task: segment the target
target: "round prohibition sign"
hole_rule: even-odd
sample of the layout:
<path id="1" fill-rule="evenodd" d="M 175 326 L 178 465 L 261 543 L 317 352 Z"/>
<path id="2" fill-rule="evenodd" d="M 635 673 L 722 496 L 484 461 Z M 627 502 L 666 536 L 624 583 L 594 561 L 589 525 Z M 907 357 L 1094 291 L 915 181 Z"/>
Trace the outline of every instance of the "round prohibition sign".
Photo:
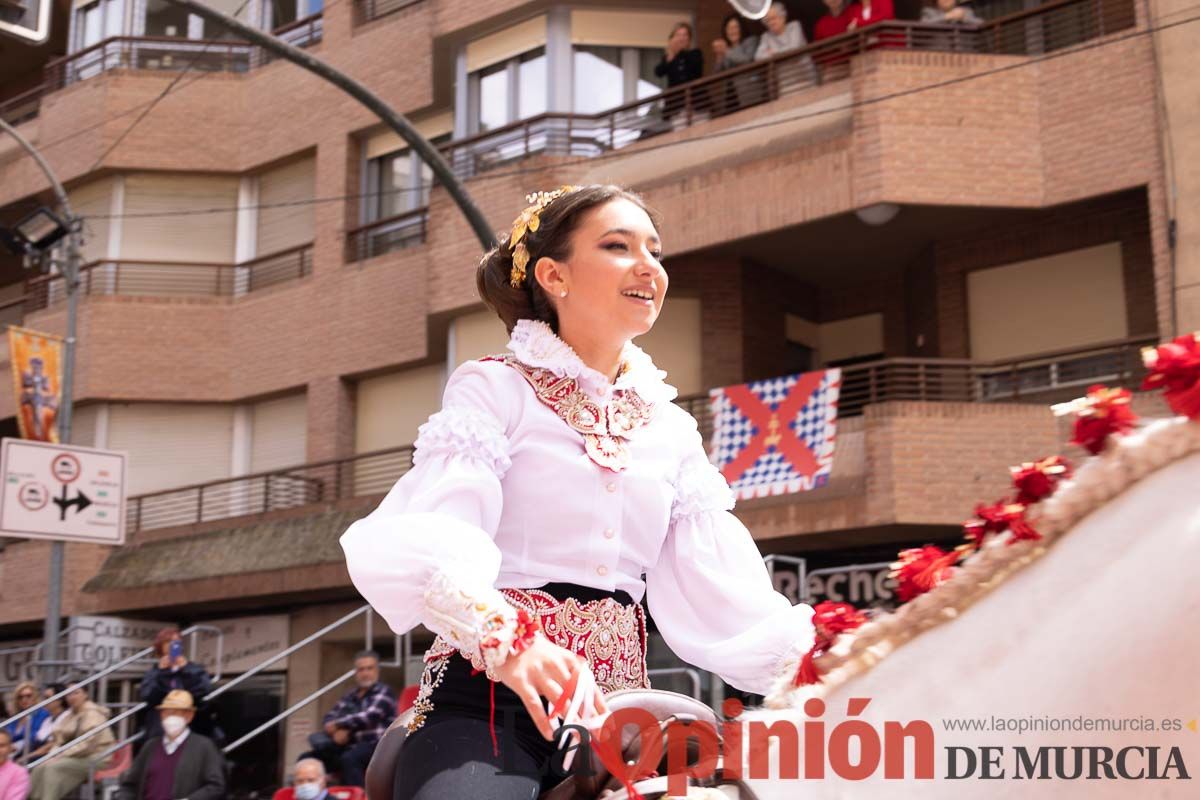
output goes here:
<path id="1" fill-rule="evenodd" d="M 49 501 L 50 495 L 47 487 L 40 483 L 34 482 L 28 482 L 20 486 L 18 493 L 18 499 L 21 505 L 28 511 L 38 511 L 45 507 Z"/>
<path id="2" fill-rule="evenodd" d="M 69 453 L 60 453 L 53 458 L 51 466 L 52 473 L 57 480 L 64 484 L 72 482 L 80 476 L 81 472 L 81 464 L 77 457 Z"/>

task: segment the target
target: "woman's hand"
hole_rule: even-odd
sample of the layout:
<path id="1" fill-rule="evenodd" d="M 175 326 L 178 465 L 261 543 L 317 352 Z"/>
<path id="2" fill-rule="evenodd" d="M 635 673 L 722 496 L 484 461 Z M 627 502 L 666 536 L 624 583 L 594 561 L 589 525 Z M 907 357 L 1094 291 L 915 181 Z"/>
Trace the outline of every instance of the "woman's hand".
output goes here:
<path id="1" fill-rule="evenodd" d="M 573 693 L 579 673 L 584 665 L 583 659 L 570 651 L 551 642 L 539 634 L 528 648 L 518 654 L 511 654 L 496 671 L 497 678 L 520 698 L 539 731 L 548 740 L 553 740 L 553 731 L 541 698 L 546 698 L 552 703 L 556 703 L 566 693 Z M 596 692 L 592 707 L 596 713 L 606 713 L 601 693 Z"/>

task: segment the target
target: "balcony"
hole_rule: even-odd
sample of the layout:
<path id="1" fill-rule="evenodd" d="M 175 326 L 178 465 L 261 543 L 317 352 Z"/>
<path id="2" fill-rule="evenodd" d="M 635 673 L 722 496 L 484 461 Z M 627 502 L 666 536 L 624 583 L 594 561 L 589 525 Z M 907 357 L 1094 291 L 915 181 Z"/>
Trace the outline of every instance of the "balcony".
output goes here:
<path id="1" fill-rule="evenodd" d="M 844 368 L 839 412 L 838 453 L 830 483 L 821 491 L 794 496 L 807 503 L 862 495 L 867 486 L 866 427 L 862 417 L 868 405 L 907 401 L 953 404 L 1023 403 L 1037 407 L 1079 395 L 1093 382 L 1136 388 L 1142 379 L 1140 349 L 1155 339 L 1136 339 L 1081 349 L 1042 354 L 1017 361 L 1002 363 L 947 359 L 888 359 Z M 411 444 L 346 458 L 151 493 L 129 499 L 126 530 L 131 534 L 141 531 L 182 526 L 382 495 L 413 465 Z M 709 396 L 702 394 L 681 398 L 676 401 L 697 419 L 706 441 L 712 432 Z"/>
<path id="2" fill-rule="evenodd" d="M 892 49 L 997 55 L 1039 56 L 1135 26 L 1136 12 L 1132 0 L 1057 0 L 1036 8 L 1001 17 L 976 27 L 894 20 L 880 23 L 680 86 L 663 93 L 596 114 L 546 113 L 443 145 L 442 151 L 458 176 L 466 178 L 537 155 L 590 158 L 638 144 L 657 135 L 684 129 L 849 77 L 851 58 L 876 50 Z"/>
<path id="3" fill-rule="evenodd" d="M 312 245 L 308 244 L 235 265 L 179 262 L 133 261 L 103 261 L 87 264 L 81 270 L 79 292 L 85 296 L 190 297 L 234 298 L 272 286 L 304 277 L 312 273 Z M 27 313 L 53 307 L 65 301 L 66 291 L 62 275 L 34 278 L 27 283 L 25 298 L 22 302 L 23 312 Z"/>
<path id="4" fill-rule="evenodd" d="M 345 258 L 347 262 L 360 262 L 396 250 L 419 245 L 426 241 L 428 222 L 428 208 L 422 208 L 396 215 L 348 230 L 345 235 Z"/>

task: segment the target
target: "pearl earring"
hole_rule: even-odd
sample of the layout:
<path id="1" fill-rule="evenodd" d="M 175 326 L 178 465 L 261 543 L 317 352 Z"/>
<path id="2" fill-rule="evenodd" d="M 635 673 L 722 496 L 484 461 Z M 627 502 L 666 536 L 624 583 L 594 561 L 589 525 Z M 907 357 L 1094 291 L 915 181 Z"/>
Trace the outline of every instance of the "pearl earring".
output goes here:
<path id="1" fill-rule="evenodd" d="M 564 298 L 568 295 L 567 290 L 562 290 L 560 294 L 560 298 Z"/>

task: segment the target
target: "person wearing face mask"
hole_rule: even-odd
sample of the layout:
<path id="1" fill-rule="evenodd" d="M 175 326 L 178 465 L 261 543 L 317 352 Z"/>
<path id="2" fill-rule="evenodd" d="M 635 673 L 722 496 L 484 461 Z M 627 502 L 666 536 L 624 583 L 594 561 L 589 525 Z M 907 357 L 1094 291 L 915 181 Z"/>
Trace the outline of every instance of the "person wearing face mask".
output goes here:
<path id="1" fill-rule="evenodd" d="M 327 800 L 327 778 L 324 765 L 318 758 L 304 758 L 296 763 L 293 778 L 293 790 L 295 800 Z"/>
<path id="2" fill-rule="evenodd" d="M 220 800 L 226 796 L 225 770 L 221 756 L 211 739 L 188 729 L 197 712 L 192 695 L 185 690 L 171 690 L 157 709 L 163 735 L 146 742 L 131 766 L 121 777 L 118 800 Z"/>

